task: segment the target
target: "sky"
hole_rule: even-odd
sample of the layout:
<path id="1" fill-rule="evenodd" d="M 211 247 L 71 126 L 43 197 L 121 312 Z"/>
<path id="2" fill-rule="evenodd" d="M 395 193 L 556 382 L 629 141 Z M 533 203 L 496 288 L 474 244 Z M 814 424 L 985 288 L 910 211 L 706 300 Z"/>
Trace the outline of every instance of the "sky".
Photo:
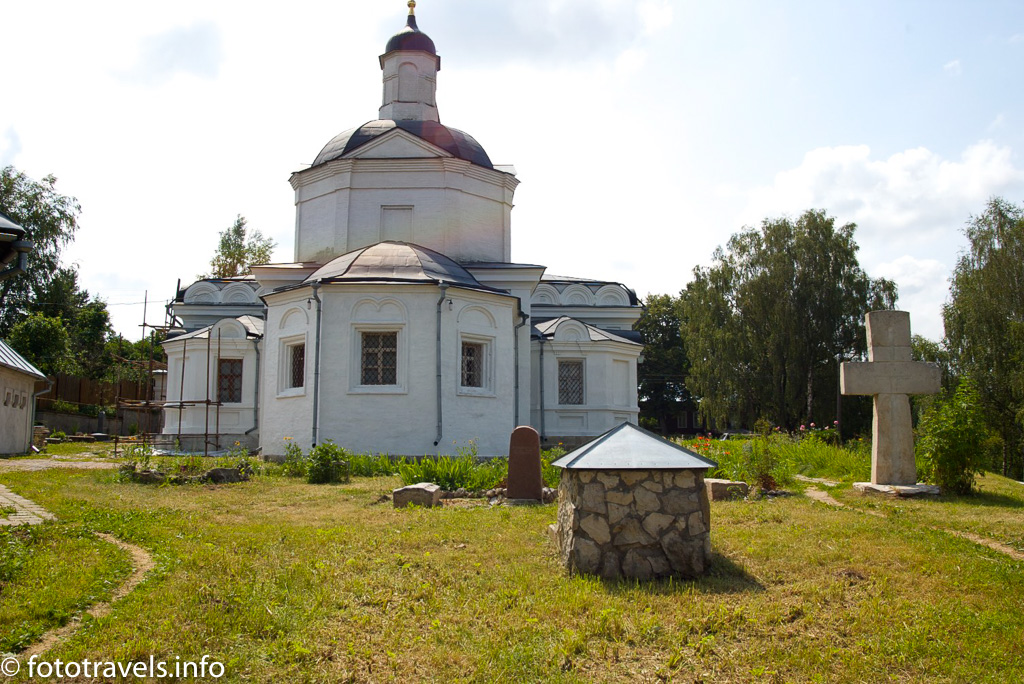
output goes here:
<path id="1" fill-rule="evenodd" d="M 514 261 L 545 264 L 549 273 L 623 282 L 640 294 L 677 294 L 732 234 L 767 219 L 823 208 L 841 224 L 856 223 L 861 265 L 870 277 L 889 277 L 899 284 L 899 308 L 910 311 L 914 332 L 935 340 L 942 338 L 941 310 L 958 254 L 965 248 L 964 225 L 993 195 L 1024 203 L 1024 3 L 1009 1 L 668 0 L 420 0 L 416 10 L 419 27 L 433 39 L 442 58 L 437 97 L 442 122 L 474 135 L 496 164 L 513 164 L 520 180 L 512 216 Z M 379 57 L 388 38 L 405 25 L 404 0 L 256 3 L 181 0 L 170 5 L 132 2 L 0 2 L 4 25 L 5 105 L 0 108 L 0 166 L 11 165 L 37 179 L 53 173 L 59 191 L 77 198 L 82 207 L 79 230 L 64 259 L 77 265 L 83 287 L 107 301 L 116 330 L 130 339 L 140 338 L 144 298 L 149 297 L 148 323 L 160 325 L 179 278 L 185 286 L 208 269 L 219 235 L 239 215 L 276 242 L 275 262 L 294 259 L 294 195 L 287 178 L 308 165 L 335 134 L 376 118 L 381 96 Z"/>

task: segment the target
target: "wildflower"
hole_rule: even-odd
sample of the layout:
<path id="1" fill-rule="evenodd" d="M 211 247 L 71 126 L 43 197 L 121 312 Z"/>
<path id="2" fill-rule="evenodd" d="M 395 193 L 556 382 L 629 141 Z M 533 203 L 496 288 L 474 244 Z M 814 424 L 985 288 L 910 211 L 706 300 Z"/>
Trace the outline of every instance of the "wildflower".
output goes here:
<path id="1" fill-rule="evenodd" d="M 800 425 L 800 430 L 803 431 L 806 429 L 805 425 Z"/>
<path id="2" fill-rule="evenodd" d="M 292 437 L 288 436 L 287 436 L 283 438 L 285 441 L 289 441 L 293 439 Z"/>
<path id="3" fill-rule="evenodd" d="M 816 426 L 814 422 L 810 423 L 810 427 L 813 428 L 817 427 Z"/>
<path id="4" fill-rule="evenodd" d="M 838 425 L 839 423 L 839 421 L 838 420 L 834 420 L 833 423 L 833 425 Z"/>

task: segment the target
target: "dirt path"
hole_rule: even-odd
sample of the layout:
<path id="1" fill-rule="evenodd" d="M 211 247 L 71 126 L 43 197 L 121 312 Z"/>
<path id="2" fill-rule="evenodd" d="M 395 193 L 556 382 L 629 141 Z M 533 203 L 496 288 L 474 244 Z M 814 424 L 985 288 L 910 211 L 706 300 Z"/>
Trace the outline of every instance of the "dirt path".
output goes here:
<path id="1" fill-rule="evenodd" d="M 997 551 L 1017 560 L 1024 561 L 1024 553 L 1002 543 L 972 533 L 937 527 L 931 527 L 930 529 L 950 534 Z M 879 517 L 886 517 L 881 513 L 877 511 L 854 509 L 839 501 L 826 492 L 820 490 L 812 486 L 805 490 L 805 495 L 814 500 L 838 508 L 843 508 L 849 510 L 855 510 Z"/>
<path id="2" fill-rule="evenodd" d="M 112 604 L 126 596 L 137 587 L 144 577 L 155 565 L 151 556 L 146 550 L 118 539 L 108 534 L 96 532 L 96 536 L 107 542 L 115 545 L 129 553 L 132 559 L 133 570 L 131 574 L 114 592 L 109 601 L 96 603 L 84 612 L 96 619 L 110 614 Z M 15 514 L 0 519 L 0 524 L 13 525 L 42 523 L 44 519 L 55 519 L 53 515 L 37 504 L 12 492 L 4 486 L 0 484 L 0 507 L 15 507 Z M 49 631 L 38 641 L 19 655 L 24 658 L 42 654 L 73 633 L 81 626 L 81 617 L 77 617 L 63 626 Z"/>
<path id="3" fill-rule="evenodd" d="M 93 533 L 102 539 L 126 551 L 131 555 L 134 568 L 132 573 L 122 585 L 114 592 L 109 601 L 102 602 L 95 604 L 85 611 L 90 616 L 97 619 L 108 615 L 112 609 L 112 604 L 126 596 L 137 587 L 144 577 L 155 565 L 151 556 L 146 550 L 103 533 Z M 19 655 L 23 659 L 42 654 L 74 633 L 81 625 L 81 616 L 73 619 L 63 626 L 49 631 L 42 638 Z"/>
<path id="4" fill-rule="evenodd" d="M 100 469 L 116 469 L 119 464 L 115 462 L 103 461 L 69 460 L 43 458 L 37 459 L 0 459 L 0 472 L 25 471 L 31 472 L 57 468 Z"/>

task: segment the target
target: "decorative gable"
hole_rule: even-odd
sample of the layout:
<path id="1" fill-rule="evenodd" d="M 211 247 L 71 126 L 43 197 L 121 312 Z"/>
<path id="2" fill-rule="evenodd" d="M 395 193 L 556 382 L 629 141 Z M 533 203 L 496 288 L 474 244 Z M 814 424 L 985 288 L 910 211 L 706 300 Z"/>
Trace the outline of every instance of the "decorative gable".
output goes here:
<path id="1" fill-rule="evenodd" d="M 343 157 L 347 159 L 414 158 L 432 158 L 451 157 L 451 154 L 401 129 L 396 128 L 390 132 L 378 137 L 363 145 Z"/>

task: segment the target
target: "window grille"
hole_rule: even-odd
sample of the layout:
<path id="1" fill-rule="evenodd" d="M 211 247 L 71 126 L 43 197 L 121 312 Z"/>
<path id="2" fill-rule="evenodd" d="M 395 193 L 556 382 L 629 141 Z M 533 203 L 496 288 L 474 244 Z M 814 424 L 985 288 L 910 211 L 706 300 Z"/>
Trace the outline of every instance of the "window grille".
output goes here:
<path id="1" fill-rule="evenodd" d="M 304 383 L 305 365 L 304 366 L 305 356 L 305 344 L 296 344 L 289 347 L 290 360 L 290 380 L 289 387 L 294 388 L 303 387 Z"/>
<path id="2" fill-rule="evenodd" d="M 582 361 L 560 361 L 558 367 L 559 397 L 559 403 L 565 405 L 584 405 L 584 378 Z"/>
<path id="3" fill-rule="evenodd" d="M 461 385 L 464 387 L 483 387 L 484 344 L 463 342 L 462 345 L 461 368 Z"/>
<path id="4" fill-rule="evenodd" d="M 362 337 L 362 361 L 361 376 L 363 385 L 397 385 L 397 332 L 363 332 Z"/>
<path id="5" fill-rule="evenodd" d="M 239 359 L 220 359 L 218 367 L 218 400 L 222 403 L 240 403 L 242 399 L 242 375 L 243 361 Z"/>

